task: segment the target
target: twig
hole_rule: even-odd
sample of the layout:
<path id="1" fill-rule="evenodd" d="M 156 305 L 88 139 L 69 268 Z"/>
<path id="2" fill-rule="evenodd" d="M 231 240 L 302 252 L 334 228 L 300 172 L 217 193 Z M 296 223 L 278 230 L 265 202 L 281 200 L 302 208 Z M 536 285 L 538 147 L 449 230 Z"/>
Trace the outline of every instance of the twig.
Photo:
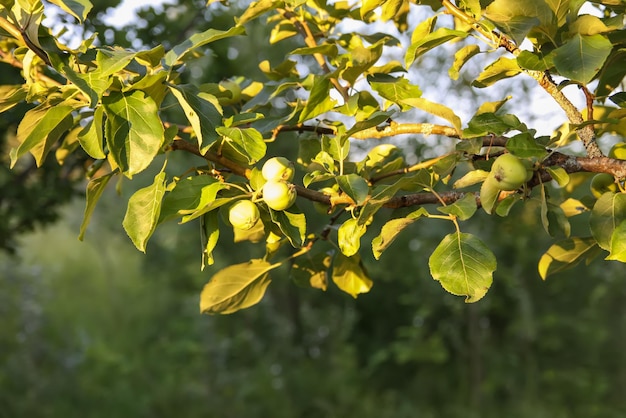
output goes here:
<path id="1" fill-rule="evenodd" d="M 316 47 L 318 46 L 314 36 L 307 24 L 298 18 L 299 17 L 292 12 L 284 9 L 278 9 L 283 16 L 287 19 L 299 30 L 303 37 L 306 45 L 309 47 Z M 329 74 L 331 71 L 323 55 L 319 53 L 314 53 L 313 56 L 318 64 L 326 74 Z M 336 78 L 329 79 L 335 88 L 342 96 L 345 101 L 349 100 L 349 95 L 345 87 L 341 85 Z"/>

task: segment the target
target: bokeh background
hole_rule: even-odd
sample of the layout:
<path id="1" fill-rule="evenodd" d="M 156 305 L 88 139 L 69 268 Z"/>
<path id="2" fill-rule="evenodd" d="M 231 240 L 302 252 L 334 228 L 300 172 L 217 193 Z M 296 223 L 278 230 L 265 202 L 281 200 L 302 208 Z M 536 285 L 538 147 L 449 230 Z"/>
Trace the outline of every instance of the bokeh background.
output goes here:
<path id="1" fill-rule="evenodd" d="M 120 225 L 129 195 L 151 180 L 151 172 L 107 191 L 95 212 L 84 242 L 76 240 L 84 208 L 80 158 L 59 167 L 53 162 L 36 171 L 28 161 L 9 172 L 6 162 L 14 128 L 25 108 L 15 108 L 0 119 L 2 164 L 0 173 L 0 418 L 29 417 L 377 417 L 471 417 L 622 418 L 626 410 L 626 290 L 622 263 L 596 262 L 557 274 L 542 282 L 536 270 L 538 259 L 551 243 L 539 220 L 539 208 L 531 204 L 515 208 L 509 218 L 477 216 L 463 230 L 479 235 L 495 253 L 499 263 L 492 288 L 481 302 L 469 305 L 447 293 L 429 276 L 427 258 L 450 226 L 417 222 L 404 232 L 377 263 L 371 257 L 364 259 L 375 287 L 355 300 L 330 285 L 327 292 L 295 286 L 286 269 L 278 270 L 264 300 L 253 308 L 226 316 L 199 315 L 199 292 L 216 269 L 247 259 L 259 249 L 234 244 L 226 234 L 215 254 L 216 265 L 201 272 L 199 225 L 167 224 L 155 233 L 145 255 L 136 251 Z M 228 27 L 238 7 L 205 6 L 206 0 L 174 0 L 140 10 L 137 19 L 113 28 L 110 15 L 118 0 L 94 1 L 93 19 L 87 27 L 69 33 L 81 37 L 97 32 L 100 43 L 136 48 L 177 44 L 194 31 Z M 256 66 L 259 59 L 279 60 L 294 46 L 287 41 L 267 49 L 268 28 L 260 20 L 248 29 L 249 37 L 218 42 L 183 75 L 192 83 L 216 82 L 237 73 L 261 77 Z M 438 71 L 418 71 L 419 84 L 455 102 L 461 115 L 477 98 L 463 82 L 452 87 L 438 79 Z M 397 143 L 419 160 L 446 143 L 405 137 Z M 512 92 L 529 102 L 542 100 L 530 86 L 501 83 L 487 93 L 501 98 Z M 421 68 L 444 68 L 451 56 L 444 51 L 425 56 Z M 545 124 L 547 112 L 535 116 L 517 104 L 508 109 L 530 124 Z M 0 63 L 0 80 L 20 83 L 19 73 Z M 188 166 L 188 156 L 176 156 L 167 167 Z M 74 28 L 58 15 L 50 24 Z"/>

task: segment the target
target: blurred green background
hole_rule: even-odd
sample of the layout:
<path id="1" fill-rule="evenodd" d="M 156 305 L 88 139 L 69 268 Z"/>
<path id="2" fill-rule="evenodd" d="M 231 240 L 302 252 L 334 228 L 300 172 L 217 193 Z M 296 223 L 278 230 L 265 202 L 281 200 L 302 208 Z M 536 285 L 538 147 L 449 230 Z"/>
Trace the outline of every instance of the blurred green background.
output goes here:
<path id="1" fill-rule="evenodd" d="M 123 183 L 121 196 L 109 189 L 95 212 L 84 243 L 77 240 L 84 202 L 69 198 L 84 191 L 84 181 L 67 167 L 81 167 L 81 161 L 71 161 L 62 169 L 53 164 L 36 173 L 27 165 L 0 172 L 0 239 L 7 250 L 0 255 L 0 418 L 29 417 L 438 417 L 623 417 L 626 410 L 626 290 L 623 264 L 605 262 L 582 265 L 541 282 L 535 265 L 550 243 L 532 206 L 516 207 L 508 219 L 478 217 L 463 228 L 480 236 L 495 253 L 499 263 L 492 288 L 481 302 L 467 306 L 462 299 L 448 294 L 429 276 L 427 258 L 444 234 L 451 232 L 443 222 L 438 228 L 418 222 L 401 234 L 379 262 L 364 260 L 374 283 L 373 291 L 354 300 L 331 285 L 327 292 L 296 287 L 285 270 L 278 271 L 261 304 L 229 316 L 200 316 L 198 306 L 200 289 L 218 268 L 247 259 L 252 248 L 232 245 L 229 236 L 222 237 L 215 266 L 200 273 L 199 225 L 167 224 L 154 235 L 146 255 L 137 252 L 120 227 L 129 194 L 143 185 Z M 108 31 L 103 19 L 107 9 L 120 1 L 98 1 L 91 30 L 100 33 L 103 41 L 129 46 L 138 38 L 147 46 L 162 42 L 174 44 L 182 32 L 224 26 L 231 22 L 233 9 L 215 8 L 203 13 L 205 1 L 179 1 L 172 7 L 146 9 L 140 14 L 146 23 L 129 30 Z M 258 23 L 245 43 L 217 43 L 212 53 L 198 60 L 199 71 L 190 71 L 194 82 L 218 81 L 232 73 L 255 73 L 258 55 L 281 56 L 261 49 L 267 29 Z M 21 108 L 2 119 L 4 156 Z M 409 152 L 419 156 L 429 151 L 414 139 L 404 144 Z M 2 66 L 1 77 L 20 77 Z M 173 7 L 179 10 L 178 18 L 167 17 Z M 237 55 L 225 60 L 236 45 Z"/>

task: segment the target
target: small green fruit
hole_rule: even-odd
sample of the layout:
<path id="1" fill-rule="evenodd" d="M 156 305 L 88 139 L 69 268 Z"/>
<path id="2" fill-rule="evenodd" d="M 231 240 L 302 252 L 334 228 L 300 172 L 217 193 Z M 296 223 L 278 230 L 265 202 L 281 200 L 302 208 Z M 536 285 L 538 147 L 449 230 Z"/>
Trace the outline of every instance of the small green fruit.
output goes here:
<path id="1" fill-rule="evenodd" d="M 228 213 L 230 222 L 233 227 L 244 230 L 249 230 L 256 224 L 260 216 L 259 210 L 255 204 L 249 200 L 240 200 L 233 204 L 230 208 Z"/>
<path id="2" fill-rule="evenodd" d="M 263 199 L 269 208 L 278 211 L 286 210 L 294 204 L 296 199 L 297 195 L 294 185 L 291 184 L 284 181 L 279 181 L 273 180 L 265 183 L 262 189 Z"/>
<path id="3" fill-rule="evenodd" d="M 293 163 L 286 158 L 282 157 L 272 157 L 264 163 L 262 170 L 262 174 L 266 181 L 286 181 L 288 182 L 292 180 L 295 172 Z"/>
<path id="4" fill-rule="evenodd" d="M 607 173 L 599 173 L 594 176 L 591 182 L 590 187 L 591 192 L 595 198 L 600 198 L 604 193 L 611 192 L 615 193 L 618 191 L 618 187 L 613 176 Z"/>
<path id="5" fill-rule="evenodd" d="M 510 191 L 516 190 L 522 186 L 529 178 L 530 173 L 532 176 L 532 171 L 529 173 L 524 163 L 520 159 L 509 153 L 499 156 L 494 162 L 489 176 L 496 181 L 495 185 L 501 190 Z"/>

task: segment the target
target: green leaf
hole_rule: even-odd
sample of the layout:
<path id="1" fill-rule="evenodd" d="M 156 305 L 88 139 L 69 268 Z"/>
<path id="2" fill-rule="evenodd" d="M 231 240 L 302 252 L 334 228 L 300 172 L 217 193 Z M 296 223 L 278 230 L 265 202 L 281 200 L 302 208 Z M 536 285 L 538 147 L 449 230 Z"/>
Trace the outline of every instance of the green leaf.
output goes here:
<path id="1" fill-rule="evenodd" d="M 284 233 L 294 248 L 301 248 L 304 242 L 306 231 L 306 217 L 302 212 L 297 212 L 293 205 L 290 209 L 283 211 L 270 210 L 272 221 L 279 226 L 280 230 Z"/>
<path id="2" fill-rule="evenodd" d="M 341 162 L 346 160 L 348 156 L 350 148 L 350 143 L 347 133 L 345 136 L 336 135 L 332 136 L 323 136 L 321 141 L 322 147 L 322 151 L 327 153 L 329 155 L 336 161 Z"/>
<path id="3" fill-rule="evenodd" d="M 457 116 L 453 110 L 441 104 L 433 102 L 423 98 L 408 98 L 402 100 L 402 103 L 422 110 L 444 119 L 450 122 L 460 135 L 462 134 L 461 123 L 459 116 Z"/>
<path id="4" fill-rule="evenodd" d="M 299 117 L 299 124 L 313 118 L 334 108 L 336 104 L 336 101 L 330 97 L 331 82 L 329 76 L 316 76 L 308 99 Z"/>
<path id="5" fill-rule="evenodd" d="M 200 218 L 202 253 L 202 259 L 201 270 L 204 270 L 205 266 L 214 264 L 213 250 L 215 249 L 219 238 L 219 210 L 214 210 L 207 213 Z"/>
<path id="6" fill-rule="evenodd" d="M 357 205 L 361 205 L 365 200 L 369 193 L 369 187 L 366 180 L 356 174 L 349 174 L 347 175 L 336 176 L 336 180 L 338 185 L 348 196 L 354 200 Z"/>
<path id="7" fill-rule="evenodd" d="M 477 209 L 476 196 L 472 193 L 467 193 L 460 199 L 456 201 L 452 204 L 447 206 L 438 207 L 437 209 L 444 214 L 448 214 L 456 216 L 459 220 L 463 221 L 469 219 L 473 216 Z"/>
<path id="8" fill-rule="evenodd" d="M 359 224 L 358 219 L 350 218 L 341 225 L 338 230 L 338 244 L 341 251 L 345 256 L 349 257 L 358 253 L 360 246 L 360 240 L 366 231 L 366 225 Z"/>
<path id="9" fill-rule="evenodd" d="M 12 150 L 10 155 L 11 159 L 11 167 L 14 167 L 17 160 L 25 154 L 30 151 L 35 158 L 38 167 L 40 167 L 53 145 L 61 136 L 64 133 L 72 127 L 73 123 L 71 116 L 73 106 L 63 105 L 50 106 L 42 105 L 26 112 L 19 125 L 17 131 L 17 140 L 21 143 L 18 147 Z"/>
<path id="10" fill-rule="evenodd" d="M 373 11 L 378 7 L 383 5 L 386 1 L 387 0 L 363 0 L 360 9 L 360 15 L 361 19 L 365 19 L 367 15 Z"/>
<path id="11" fill-rule="evenodd" d="M 213 313 L 229 314 L 256 304 L 262 299 L 270 282 L 269 271 L 280 266 L 282 263 L 271 264 L 266 261 L 258 259 L 253 259 L 248 262 L 229 266 L 217 272 L 204 287 L 200 296 L 200 313 L 215 314 Z"/>
<path id="12" fill-rule="evenodd" d="M 593 255 L 593 251 L 596 247 L 596 242 L 594 238 L 590 237 L 581 238 L 577 237 L 573 237 L 559 241 L 552 245 L 542 256 L 538 264 L 538 270 L 541 277 L 544 281 L 550 275 L 573 267 L 584 258 Z"/>
<path id="13" fill-rule="evenodd" d="M 211 211 L 224 205 L 232 203 L 238 197 L 217 198 L 217 193 L 221 190 L 228 187 L 228 185 L 220 182 L 216 182 L 202 187 L 197 207 L 193 208 L 189 210 L 179 209 L 178 213 L 183 215 L 180 223 L 186 223 L 195 219 Z"/>
<path id="14" fill-rule="evenodd" d="M 379 74 L 375 76 L 368 76 L 368 80 L 372 88 L 385 99 L 402 106 L 403 110 L 407 110 L 410 106 L 404 103 L 404 99 L 409 99 L 421 97 L 422 93 L 418 86 L 411 84 L 409 80 L 402 77 L 398 78 L 386 75 Z"/>
<path id="15" fill-rule="evenodd" d="M 606 260 L 614 260 L 626 263 L 626 221 L 622 221 L 614 230 L 611 237 L 610 250 L 610 254 L 606 258 Z"/>
<path id="16" fill-rule="evenodd" d="M 470 44 L 465 46 L 456 52 L 454 56 L 454 61 L 448 72 L 451 79 L 456 80 L 458 79 L 461 68 L 474 56 L 480 52 L 479 46 L 474 44 Z"/>
<path id="17" fill-rule="evenodd" d="M 545 168 L 551 176 L 553 180 L 555 180 L 560 187 L 565 187 L 569 182 L 570 178 L 568 174 L 565 169 L 559 166 L 554 166 L 552 167 L 547 167 Z"/>
<path id="18" fill-rule="evenodd" d="M 521 51 L 517 58 L 517 62 L 520 67 L 524 69 L 536 71 L 545 71 L 551 69 L 553 65 L 552 55 L 543 56 L 538 53 L 534 53 L 529 51 Z"/>
<path id="19" fill-rule="evenodd" d="M 157 225 L 159 219 L 162 200 L 165 193 L 165 172 L 162 171 L 155 176 L 153 184 L 144 188 L 140 189 L 130 197 L 126 213 L 123 222 L 123 226 L 125 230 L 138 250 L 145 252 L 147 242 L 153 233 Z"/>
<path id="20" fill-rule="evenodd" d="M 356 255 L 348 257 L 340 253 L 335 255 L 333 264 L 332 279 L 339 289 L 349 294 L 355 298 L 360 294 L 369 292 L 373 283 L 363 268 L 360 257 Z"/>
<path id="21" fill-rule="evenodd" d="M 165 54 L 165 67 L 171 67 L 186 56 L 185 55 L 197 48 L 215 41 L 231 37 L 245 34 L 245 29 L 241 26 L 236 26 L 225 31 L 214 29 L 209 29 L 201 33 L 198 33 L 191 36 L 183 42 L 175 46 Z"/>
<path id="22" fill-rule="evenodd" d="M 517 60 L 504 57 L 501 57 L 486 67 L 476 80 L 472 84 L 474 87 L 483 88 L 487 87 L 503 79 L 515 76 L 521 72 L 521 69 L 517 63 Z"/>
<path id="23" fill-rule="evenodd" d="M 58 6 L 78 19 L 80 23 L 82 23 L 93 6 L 89 0 L 49 0 L 49 2 Z"/>
<path id="24" fill-rule="evenodd" d="M 453 40 L 463 39 L 469 34 L 465 32 L 446 28 L 440 28 L 419 39 L 411 44 L 407 49 L 405 57 L 405 64 L 408 69 L 415 61 L 419 57 L 430 50 L 438 46 Z"/>
<path id="25" fill-rule="evenodd" d="M 521 158 L 535 157 L 541 159 L 546 156 L 548 152 L 544 147 L 537 143 L 534 137 L 528 132 L 523 132 L 513 136 L 507 141 L 506 148 L 512 153 Z"/>
<path id="26" fill-rule="evenodd" d="M 215 178 L 207 175 L 200 175 L 185 178 L 168 186 L 168 190 L 163 201 L 161 208 L 159 223 L 162 223 L 177 216 L 182 216 L 182 212 L 189 213 L 200 208 L 204 187 L 219 183 Z"/>
<path id="27" fill-rule="evenodd" d="M 220 126 L 222 122 L 222 110 L 218 103 L 216 98 L 212 101 L 200 96 L 197 87 L 190 85 L 181 85 L 177 86 L 171 86 L 170 90 L 181 106 L 187 118 L 193 129 L 198 141 L 198 148 L 203 155 L 209 148 L 219 137 L 216 128 Z"/>
<path id="28" fill-rule="evenodd" d="M 96 55 L 97 71 L 98 78 L 102 78 L 117 73 L 123 69 L 134 59 L 136 52 L 117 47 L 106 47 L 98 50 Z"/>
<path id="29" fill-rule="evenodd" d="M 539 25 L 545 33 L 552 33 L 556 31 L 556 27 L 553 23 L 554 14 L 548 5 L 545 0 L 495 0 L 489 4 L 485 11 L 484 16 L 493 22 L 504 32 L 513 38 L 517 44 L 521 43 L 530 30 Z"/>
<path id="30" fill-rule="evenodd" d="M 462 132 L 465 138 L 484 136 L 488 134 L 501 135 L 509 131 L 520 128 L 522 124 L 516 116 L 508 114 L 504 115 L 498 115 L 491 112 L 486 112 L 475 115 L 469 122 L 468 127 Z"/>
<path id="31" fill-rule="evenodd" d="M 591 232 L 600 247 L 605 250 L 611 251 L 612 236 L 617 227 L 626 219 L 626 194 L 607 192 L 602 195 L 596 202 L 592 210 L 589 220 Z"/>
<path id="32" fill-rule="evenodd" d="M 581 35 L 595 35 L 603 33 L 610 31 L 610 30 L 600 18 L 587 14 L 578 16 L 576 20 L 569 25 L 570 33 L 577 33 Z"/>
<path id="33" fill-rule="evenodd" d="M 159 152 L 164 141 L 164 130 L 162 122 L 158 114 L 158 109 L 152 98 L 139 91 L 122 93 L 112 92 L 103 98 L 104 109 L 107 115 L 106 128 L 106 134 L 107 144 L 114 160 L 125 175 L 129 178 L 147 168 Z"/>
<path id="34" fill-rule="evenodd" d="M 571 39 L 554 51 L 554 64 L 559 74 L 574 81 L 584 84 L 589 83 L 600 70 L 612 51 L 612 43 L 604 36 L 599 34 L 595 35 L 585 35 L 575 34 Z"/>
<path id="35" fill-rule="evenodd" d="M 273 0 L 261 0 L 250 3 L 250 5 L 240 17 L 236 20 L 238 25 L 243 25 L 248 22 L 271 10 L 275 9 L 280 6 L 280 3 Z"/>
<path id="36" fill-rule="evenodd" d="M 78 135 L 79 142 L 84 151 L 90 156 L 95 159 L 102 159 L 106 158 L 103 147 L 104 143 L 103 122 L 104 111 L 102 106 L 97 106 L 94 111 L 93 117 Z"/>
<path id="37" fill-rule="evenodd" d="M 236 127 L 232 128 L 222 127 L 218 127 L 217 131 L 237 152 L 247 159 L 250 164 L 254 164 L 265 156 L 267 147 L 262 135 L 260 132 L 253 128 L 240 128 Z"/>
<path id="38" fill-rule="evenodd" d="M 298 285 L 307 286 L 325 291 L 327 290 L 328 282 L 328 271 L 331 264 L 331 257 L 329 254 L 322 252 L 312 255 L 310 251 L 303 256 L 295 258 L 291 266 L 290 276 Z"/>
<path id="39" fill-rule="evenodd" d="M 479 239 L 471 234 L 455 232 L 446 236 L 437 247 L 429 259 L 430 272 L 435 280 L 439 281 L 443 288 L 454 295 L 466 296 L 466 303 L 477 302 L 488 292 L 493 280 L 492 274 L 496 269 L 496 258 L 486 245 Z"/>
<path id="40" fill-rule="evenodd" d="M 86 191 L 86 205 L 78 239 L 82 241 L 83 240 L 92 215 L 97 203 L 110 179 L 117 173 L 115 171 L 89 181 Z"/>
<path id="41" fill-rule="evenodd" d="M 0 88 L 0 114 L 10 109 L 25 100 L 27 96 L 27 90 L 21 85 L 2 85 Z"/>
<path id="42" fill-rule="evenodd" d="M 392 219 L 384 224 L 379 235 L 372 240 L 372 249 L 374 257 L 378 260 L 382 254 L 394 241 L 399 233 L 408 226 L 415 222 L 419 218 L 422 216 L 428 216 L 428 212 L 422 207 L 408 215 L 408 216 L 404 218 Z"/>

